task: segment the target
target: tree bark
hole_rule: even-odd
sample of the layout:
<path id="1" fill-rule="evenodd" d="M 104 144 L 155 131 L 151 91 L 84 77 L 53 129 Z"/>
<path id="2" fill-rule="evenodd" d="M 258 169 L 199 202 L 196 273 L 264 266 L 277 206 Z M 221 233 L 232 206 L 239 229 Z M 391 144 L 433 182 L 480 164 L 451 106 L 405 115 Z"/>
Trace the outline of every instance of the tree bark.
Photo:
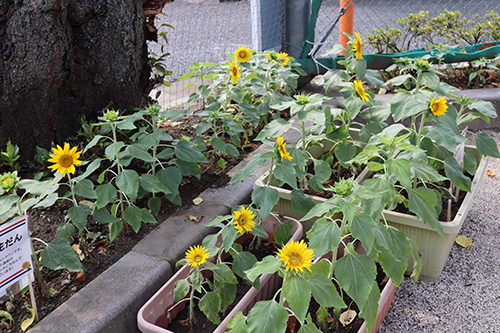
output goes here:
<path id="1" fill-rule="evenodd" d="M 25 161 L 32 159 L 38 146 L 48 147 L 52 141 L 60 145 L 78 129 L 78 115 L 84 115 L 89 119 L 95 118 L 104 109 L 110 106 L 121 111 L 129 111 L 143 103 L 150 89 L 149 78 L 150 71 L 144 34 L 143 0 L 0 0 L 0 147 L 4 147 L 9 139 L 20 147 L 21 158 Z"/>

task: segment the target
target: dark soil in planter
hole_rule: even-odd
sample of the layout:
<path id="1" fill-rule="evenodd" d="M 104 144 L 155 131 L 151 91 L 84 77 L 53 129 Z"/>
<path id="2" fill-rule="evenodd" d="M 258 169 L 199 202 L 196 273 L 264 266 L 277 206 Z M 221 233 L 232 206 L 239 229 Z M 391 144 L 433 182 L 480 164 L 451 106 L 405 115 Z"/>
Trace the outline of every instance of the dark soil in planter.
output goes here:
<path id="1" fill-rule="evenodd" d="M 356 311 L 357 315 L 355 319 L 348 325 L 344 327 L 342 325 L 334 313 L 334 309 L 332 308 L 327 309 L 328 313 L 328 330 L 325 332 L 334 333 L 357 333 L 363 324 L 365 320 L 359 317 L 359 308 L 345 292 L 342 295 L 345 303 L 349 309 Z M 381 266 L 377 264 L 377 276 L 376 280 L 378 284 L 380 291 L 384 288 L 386 283 L 389 279 L 382 270 Z M 316 313 L 320 306 L 312 297 L 309 309 L 312 319 L 318 328 L 320 327 L 317 322 L 317 317 Z M 287 333 L 294 333 L 299 331 L 301 325 L 297 322 L 294 323 L 289 321 L 288 326 Z M 341 313 L 347 310 L 348 309 L 343 309 Z"/>
<path id="2" fill-rule="evenodd" d="M 256 256 L 260 262 L 265 256 L 276 254 L 277 250 L 276 244 L 264 241 L 262 242 L 261 246 L 257 246 L 257 241 L 253 242 L 253 247 L 250 251 L 250 247 L 252 243 L 252 239 L 247 239 L 242 245 L 244 251 L 249 251 Z M 206 333 L 213 332 L 218 326 L 209 320 L 197 305 L 194 308 L 194 316 L 195 320 L 194 327 L 194 332 L 199 333 Z M 177 315 L 172 321 L 168 327 L 168 330 L 175 332 L 191 332 L 188 320 L 189 314 L 188 310 L 189 306 L 187 302 L 186 307 L 180 312 Z M 239 277 L 237 277 L 238 281 L 235 300 L 232 304 L 228 306 L 220 317 L 222 321 L 226 315 L 230 313 L 236 305 L 244 296 L 251 287 L 248 283 Z M 198 298 L 203 295 L 195 294 Z"/>

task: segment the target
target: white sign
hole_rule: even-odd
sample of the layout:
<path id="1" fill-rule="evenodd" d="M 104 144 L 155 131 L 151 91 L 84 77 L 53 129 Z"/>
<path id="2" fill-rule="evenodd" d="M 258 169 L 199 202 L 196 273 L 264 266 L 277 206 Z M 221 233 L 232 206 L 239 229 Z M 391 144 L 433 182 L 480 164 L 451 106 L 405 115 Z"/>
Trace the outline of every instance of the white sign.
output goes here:
<path id="1" fill-rule="evenodd" d="M 6 289 L 17 282 L 21 284 L 20 288 L 23 288 L 34 280 L 31 255 L 32 253 L 28 229 L 28 220 L 27 215 L 4 224 L 0 224 L 0 296 L 6 294 Z"/>

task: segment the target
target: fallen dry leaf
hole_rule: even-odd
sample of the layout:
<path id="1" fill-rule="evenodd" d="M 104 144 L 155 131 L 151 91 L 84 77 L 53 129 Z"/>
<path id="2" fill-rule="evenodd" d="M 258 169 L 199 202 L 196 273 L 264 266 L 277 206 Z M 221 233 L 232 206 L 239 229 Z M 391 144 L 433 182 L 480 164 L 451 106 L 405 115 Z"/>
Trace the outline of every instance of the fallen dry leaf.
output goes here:
<path id="1" fill-rule="evenodd" d="M 187 326 L 189 325 L 188 320 L 189 319 L 184 319 L 186 320 L 178 320 L 178 323 L 183 326 Z"/>
<path id="2" fill-rule="evenodd" d="M 350 324 L 355 318 L 357 314 L 357 312 L 353 310 L 347 310 L 341 314 L 339 318 L 339 320 L 344 327 Z"/>
<path id="3" fill-rule="evenodd" d="M 486 172 L 487 175 L 491 177 L 495 176 L 495 171 L 490 169 L 489 168 Z"/>
<path id="4" fill-rule="evenodd" d="M 107 240 L 106 239 L 102 239 L 104 240 L 101 240 L 90 245 L 97 247 L 98 246 L 104 245 L 105 244 Z"/>
<path id="5" fill-rule="evenodd" d="M 204 200 L 200 197 L 196 197 L 198 198 L 193 199 L 193 203 L 196 205 L 198 205 L 202 203 L 203 201 Z"/>
<path id="6" fill-rule="evenodd" d="M 76 279 L 77 282 L 84 282 L 85 280 L 85 276 L 84 272 L 77 272 Z"/>
<path id="7" fill-rule="evenodd" d="M 29 308 L 28 309 L 32 316 L 22 322 L 21 324 L 21 328 L 24 333 L 33 323 L 35 319 L 35 312 L 33 309 Z"/>
<path id="8" fill-rule="evenodd" d="M 189 215 L 186 217 L 190 218 L 188 219 L 195 222 L 199 222 L 200 220 L 201 219 L 195 216 Z"/>
<path id="9" fill-rule="evenodd" d="M 80 200 L 79 203 L 80 204 L 89 206 L 91 209 L 94 207 L 94 203 L 90 201 L 86 200 Z"/>
<path id="10" fill-rule="evenodd" d="M 387 93 L 387 89 L 381 88 L 380 89 L 378 93 L 378 95 L 385 95 Z"/>
<path id="11" fill-rule="evenodd" d="M 458 235 L 455 240 L 455 242 L 456 244 L 469 250 L 470 250 L 470 245 L 471 247 L 473 243 L 471 239 L 466 236 L 462 235 Z"/>
<path id="12" fill-rule="evenodd" d="M 106 248 L 102 247 L 99 247 L 98 250 L 98 254 L 106 254 L 107 250 L 106 252 Z"/>
<path id="13" fill-rule="evenodd" d="M 82 261 L 85 259 L 85 256 L 83 252 L 80 248 L 80 245 L 79 244 L 76 244 L 72 245 L 73 250 L 74 249 L 78 256 L 81 262 Z"/>

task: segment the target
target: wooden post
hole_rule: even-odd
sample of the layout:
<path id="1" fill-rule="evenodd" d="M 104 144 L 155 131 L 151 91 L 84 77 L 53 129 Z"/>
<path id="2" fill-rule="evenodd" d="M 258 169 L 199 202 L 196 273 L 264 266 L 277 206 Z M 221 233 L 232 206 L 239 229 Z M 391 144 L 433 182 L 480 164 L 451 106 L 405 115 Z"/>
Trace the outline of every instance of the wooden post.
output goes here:
<path id="1" fill-rule="evenodd" d="M 340 17 L 339 24 L 339 31 L 340 29 L 339 37 L 339 41 L 346 49 L 349 38 L 343 34 L 346 32 L 353 35 L 353 24 L 354 4 L 354 0 L 351 5 L 347 9 L 344 15 Z M 340 0 L 340 9 L 341 9 L 348 4 L 349 0 Z M 345 54 L 345 51 L 343 51 L 339 54 Z"/>

